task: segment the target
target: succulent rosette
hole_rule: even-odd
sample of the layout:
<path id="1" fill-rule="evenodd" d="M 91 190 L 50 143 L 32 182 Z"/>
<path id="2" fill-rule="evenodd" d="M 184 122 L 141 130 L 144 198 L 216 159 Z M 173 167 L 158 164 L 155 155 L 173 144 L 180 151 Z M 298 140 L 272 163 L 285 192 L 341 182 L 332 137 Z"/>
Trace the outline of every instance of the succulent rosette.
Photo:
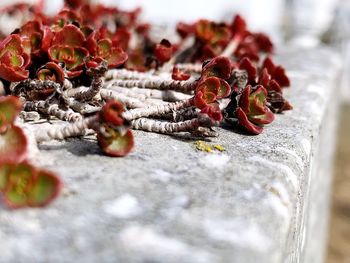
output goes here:
<path id="1" fill-rule="evenodd" d="M 267 95 L 267 91 L 263 86 L 259 85 L 252 90 L 252 88 L 249 84 L 243 91 L 239 99 L 238 107 L 235 113 L 238 120 L 239 125 L 244 128 L 249 132 L 253 134 L 260 134 L 263 129 L 262 125 L 271 123 L 274 119 L 274 115 L 271 111 L 267 105 L 267 101 L 266 99 Z"/>
<path id="2" fill-rule="evenodd" d="M 37 169 L 31 165 L 25 162 L 21 163 L 3 162 L 5 163 L 0 163 L 0 190 L 3 194 L 3 198 L 7 206 L 11 208 L 34 207 L 43 207 L 52 201 L 59 194 L 62 184 L 59 178 L 54 174 L 45 170 Z"/>
<path id="3" fill-rule="evenodd" d="M 5 38 L 0 44 L 0 78 L 12 82 L 20 81 L 25 79 L 29 77 L 29 71 L 25 69 L 30 65 L 30 58 L 28 54 L 24 52 L 23 44 L 20 36 L 16 34 L 12 34 Z"/>
<path id="4" fill-rule="evenodd" d="M 92 56 L 92 61 L 96 60 L 97 61 L 102 59 L 107 61 L 108 65 L 108 68 L 115 68 L 120 66 L 124 64 L 128 59 L 128 54 L 120 47 L 115 44 L 114 45 L 112 40 L 108 38 L 104 38 L 98 39 L 97 34 L 93 31 L 87 39 L 87 47 L 89 51 Z"/>
<path id="5" fill-rule="evenodd" d="M 111 100 L 106 103 L 103 107 L 99 114 L 100 124 L 99 128 L 97 130 L 97 139 L 100 146 L 104 153 L 110 156 L 117 157 L 121 157 L 127 155 L 132 149 L 134 145 L 133 133 L 127 126 L 127 124 L 123 118 L 122 114 L 125 110 L 123 105 L 117 101 Z"/>
<path id="6" fill-rule="evenodd" d="M 52 47 L 49 48 L 48 53 L 51 60 L 57 63 L 64 63 L 67 70 L 68 77 L 75 77 L 79 76 L 82 72 L 85 57 L 87 57 L 89 53 L 83 46 L 85 42 L 85 37 L 79 28 L 71 24 L 67 24 L 69 25 L 64 26 L 61 30 L 56 33 L 52 41 Z"/>
<path id="7" fill-rule="evenodd" d="M 160 43 L 155 46 L 154 53 L 156 58 L 160 64 L 162 64 L 168 61 L 169 61 L 173 54 L 173 47 L 169 41 L 165 39 L 162 39 Z"/>

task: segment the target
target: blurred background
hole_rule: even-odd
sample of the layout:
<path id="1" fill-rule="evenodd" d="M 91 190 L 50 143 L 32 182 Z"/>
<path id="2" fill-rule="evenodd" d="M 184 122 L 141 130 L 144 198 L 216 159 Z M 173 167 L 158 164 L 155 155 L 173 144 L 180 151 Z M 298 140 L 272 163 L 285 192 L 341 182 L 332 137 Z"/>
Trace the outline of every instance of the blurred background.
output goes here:
<path id="1" fill-rule="evenodd" d="M 270 35 L 281 49 L 285 43 L 309 47 L 326 44 L 335 49 L 341 56 L 344 65 L 343 73 L 339 78 L 339 94 L 343 101 L 340 111 L 338 149 L 335 162 L 334 178 L 333 204 L 329 244 L 328 263 L 350 263 L 350 0 L 245 0 L 235 1 L 224 0 L 208 1 L 186 0 L 169 1 L 159 0 L 90 0 L 94 3 L 101 3 L 126 9 L 133 9 L 139 6 L 143 9 L 142 19 L 160 26 L 163 30 L 174 25 L 180 20 L 184 22 L 192 22 L 200 18 L 206 18 L 221 21 L 231 21 L 234 14 L 239 13 L 247 19 L 248 25 L 253 31 L 264 31 Z M 0 7 L 19 2 L 36 3 L 41 1 L 47 13 L 53 14 L 63 7 L 63 0 L 0 0 Z M 0 28 L 8 25 L 0 21 Z M 7 29 L 9 33 L 14 29 Z"/>

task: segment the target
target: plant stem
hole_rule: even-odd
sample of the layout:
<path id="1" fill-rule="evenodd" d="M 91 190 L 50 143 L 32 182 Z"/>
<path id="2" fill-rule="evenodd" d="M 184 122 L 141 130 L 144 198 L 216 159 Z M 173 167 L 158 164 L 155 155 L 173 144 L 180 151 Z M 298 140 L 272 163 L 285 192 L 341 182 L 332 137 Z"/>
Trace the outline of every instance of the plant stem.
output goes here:
<path id="1" fill-rule="evenodd" d="M 38 111 L 42 113 L 50 116 L 54 116 L 61 120 L 72 122 L 78 121 L 78 120 L 82 119 L 82 115 L 78 113 L 73 111 L 72 109 L 64 110 L 60 109 L 58 104 L 49 104 L 45 101 L 37 101 L 35 102 L 31 101 L 27 101 L 24 106 L 25 110 L 30 111 Z"/>
<path id="2" fill-rule="evenodd" d="M 228 44 L 224 50 L 221 54 L 220 56 L 230 57 L 237 48 L 241 40 L 241 37 L 234 37 Z"/>
<path id="3" fill-rule="evenodd" d="M 86 130 L 89 129 L 95 129 L 98 124 L 99 120 L 99 119 L 98 115 L 96 115 L 91 117 L 85 118 L 70 124 L 50 127 L 49 129 L 43 130 L 38 131 L 35 135 L 36 140 L 38 143 L 41 142 L 51 140 L 62 140 L 69 137 L 74 137 L 84 135 Z"/>
<path id="4" fill-rule="evenodd" d="M 164 101 L 173 102 L 187 99 L 191 97 L 191 96 L 183 93 L 174 91 L 167 90 L 161 91 L 163 90 L 149 89 L 141 89 L 136 87 L 132 88 L 119 87 L 115 86 L 108 86 L 107 88 L 123 94 L 129 97 L 132 97 L 138 99 L 142 101 L 149 99 L 149 98 L 162 100 Z"/>
<path id="5" fill-rule="evenodd" d="M 145 79 L 143 80 L 117 80 L 113 81 L 113 85 L 122 87 L 126 87 L 130 88 L 134 87 L 143 88 L 147 88 L 165 90 L 171 90 L 178 91 L 186 93 L 192 92 L 195 89 L 197 82 L 192 80 L 188 81 L 162 80 L 164 79 Z"/>
<path id="6" fill-rule="evenodd" d="M 217 124 L 212 121 L 207 117 L 203 116 L 182 122 L 173 123 L 175 122 L 159 121 L 155 120 L 146 118 L 140 118 L 132 121 L 130 126 L 134 129 L 166 134 L 170 134 L 180 132 L 190 132 L 198 130 L 199 127 L 203 126 L 207 127 L 207 126 L 211 127 Z"/>
<path id="7" fill-rule="evenodd" d="M 145 108 L 141 108 L 129 110 L 123 113 L 123 116 L 125 120 L 129 121 L 137 119 L 142 117 L 157 116 L 161 116 L 177 110 L 189 107 L 193 105 L 193 100 L 191 99 L 193 98 L 189 99 L 172 103 L 168 103 L 164 105 L 149 106 Z"/>

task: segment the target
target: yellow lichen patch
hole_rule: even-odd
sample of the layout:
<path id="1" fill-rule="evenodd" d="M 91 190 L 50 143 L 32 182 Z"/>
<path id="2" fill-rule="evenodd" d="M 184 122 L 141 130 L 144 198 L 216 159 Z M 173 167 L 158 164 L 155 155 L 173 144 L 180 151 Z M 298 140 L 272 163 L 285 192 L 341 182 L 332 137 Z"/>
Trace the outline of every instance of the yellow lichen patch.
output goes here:
<path id="1" fill-rule="evenodd" d="M 217 145 L 219 144 L 212 146 L 217 150 L 221 152 L 225 151 L 225 148 L 221 145 Z"/>
<path id="2" fill-rule="evenodd" d="M 225 149 L 222 145 L 214 144 L 216 145 L 211 145 L 203 141 L 201 141 L 199 140 L 194 143 L 197 150 L 206 152 L 211 153 L 215 150 L 222 152 L 226 150 Z"/>
<path id="3" fill-rule="evenodd" d="M 200 151 L 209 152 L 213 152 L 213 150 L 211 146 L 205 142 L 203 141 L 196 141 L 195 144 L 196 149 Z"/>

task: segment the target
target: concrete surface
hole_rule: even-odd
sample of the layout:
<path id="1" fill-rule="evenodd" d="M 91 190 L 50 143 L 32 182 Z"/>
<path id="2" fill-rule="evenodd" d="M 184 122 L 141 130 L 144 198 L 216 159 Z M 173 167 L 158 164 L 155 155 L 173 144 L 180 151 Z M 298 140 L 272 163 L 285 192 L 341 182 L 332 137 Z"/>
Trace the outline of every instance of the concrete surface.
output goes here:
<path id="1" fill-rule="evenodd" d="M 182 136 L 172 137 L 135 131 L 136 142 L 135 151 L 126 158 L 118 159 L 102 156 L 94 138 L 74 139 L 63 142 L 51 142 L 42 145 L 38 163 L 58 173 L 64 181 L 65 185 L 62 195 L 46 209 L 30 209 L 10 211 L 0 206 L 0 262 L 231 262 L 323 262 L 331 174 L 330 169 L 334 143 L 337 102 L 337 80 L 340 62 L 333 52 L 327 49 L 301 50 L 285 47 L 286 51 L 278 55 L 278 60 L 286 66 L 292 81 L 292 87 L 286 90 L 287 97 L 294 106 L 294 110 L 281 115 L 258 136 L 248 136 L 221 129 L 219 137 L 211 141 L 225 147 L 225 152 L 206 153 L 197 151 L 193 141 Z"/>

